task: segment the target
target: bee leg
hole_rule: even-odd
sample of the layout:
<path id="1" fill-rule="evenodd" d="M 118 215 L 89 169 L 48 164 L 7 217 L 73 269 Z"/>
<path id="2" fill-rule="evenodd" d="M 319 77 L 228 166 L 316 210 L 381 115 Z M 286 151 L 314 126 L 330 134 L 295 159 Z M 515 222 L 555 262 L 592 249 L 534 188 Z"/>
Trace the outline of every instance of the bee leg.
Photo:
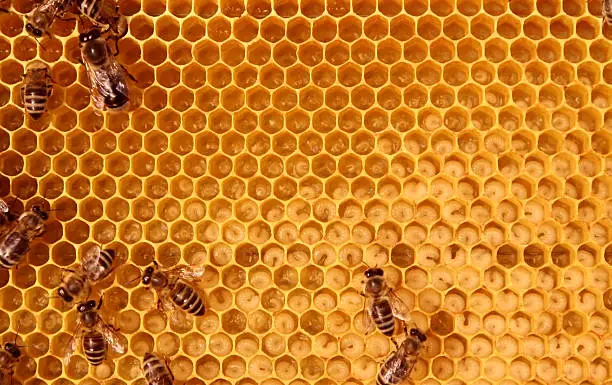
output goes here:
<path id="1" fill-rule="evenodd" d="M 399 349 L 399 345 L 395 338 L 392 337 L 391 339 L 392 343 L 396 346 L 395 347 L 397 351 Z"/>
<path id="2" fill-rule="evenodd" d="M 138 82 L 136 78 L 122 65 L 121 65 L 123 69 L 129 78 L 133 81 L 137 83 Z"/>
<path id="3" fill-rule="evenodd" d="M 165 363 L 170 375 L 171 375 L 173 382 L 175 378 L 171 369 L 168 361 L 166 357 L 164 355 L 164 359 Z"/>

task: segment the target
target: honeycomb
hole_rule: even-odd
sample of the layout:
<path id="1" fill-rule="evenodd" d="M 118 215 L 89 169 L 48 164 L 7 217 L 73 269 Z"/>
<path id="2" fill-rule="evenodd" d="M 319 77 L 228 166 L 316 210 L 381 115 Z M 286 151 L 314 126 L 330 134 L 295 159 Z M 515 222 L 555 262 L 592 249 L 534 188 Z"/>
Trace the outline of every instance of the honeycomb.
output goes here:
<path id="1" fill-rule="evenodd" d="M 99 113 L 90 103 L 86 75 L 79 58 L 77 22 L 57 20 L 42 49 L 24 31 L 23 15 L 32 9 L 33 1 L 13 0 L 9 13 L 0 15 L 0 195 L 19 212 L 41 202 L 53 210 L 45 235 L 33 243 L 26 262 L 13 271 L 0 270 L 0 331 L 3 343 L 16 337 L 28 348 L 14 375 L 15 383 L 29 385 L 145 384 L 139 365 L 145 352 L 154 350 L 168 357 L 177 382 L 193 385 L 364 385 L 373 383 L 378 365 L 395 347 L 379 332 L 364 334 L 361 282 L 366 265 L 383 267 L 389 283 L 412 309 L 413 320 L 429 337 L 411 377 L 420 385 L 611 384 L 612 344 L 612 224 L 612 28 L 602 24 L 599 0 L 327 0 L 119 0 L 120 11 L 129 17 L 129 34 L 119 42 L 119 59 L 134 77 L 131 109 L 117 113 Z M 103 318 L 121 329 L 129 350 L 92 369 L 81 354 L 63 360 L 76 323 L 76 311 L 53 298 L 64 268 L 74 265 L 88 249 L 100 244 L 114 249 L 125 262 L 91 294 L 104 294 Z M 134 280 L 155 258 L 165 268 L 184 263 L 207 266 L 200 288 L 209 303 L 206 315 L 196 318 L 177 311 L 165 317 L 155 308 L 155 295 Z M 35 121 L 25 117 L 18 94 L 25 65 L 35 58 L 49 63 L 55 84 L 47 116 Z"/>

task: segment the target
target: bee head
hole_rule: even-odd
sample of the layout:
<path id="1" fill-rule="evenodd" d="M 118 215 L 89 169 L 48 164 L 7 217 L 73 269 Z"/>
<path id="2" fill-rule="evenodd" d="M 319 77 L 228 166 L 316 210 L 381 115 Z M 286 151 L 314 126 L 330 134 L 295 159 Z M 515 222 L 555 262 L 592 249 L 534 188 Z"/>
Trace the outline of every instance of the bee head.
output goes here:
<path id="1" fill-rule="evenodd" d="M 154 267 L 152 266 L 150 266 L 146 268 L 142 278 L 142 282 L 144 285 L 148 285 L 151 284 L 152 278 L 154 271 Z"/>
<path id="2" fill-rule="evenodd" d="M 97 39 L 101 37 L 101 33 L 99 29 L 93 29 L 89 31 L 82 33 L 79 35 L 79 39 L 80 43 L 86 43 Z"/>
<path id="3" fill-rule="evenodd" d="M 18 358 L 21 356 L 21 352 L 19 348 L 16 344 L 12 343 L 6 343 L 4 346 L 5 351 L 12 355 L 14 358 Z"/>
<path id="4" fill-rule="evenodd" d="M 371 278 L 375 276 L 383 276 L 383 270 L 380 268 L 370 268 L 365 271 L 365 277 L 367 278 Z"/>
<path id="5" fill-rule="evenodd" d="M 104 102 L 106 106 L 110 109 L 119 109 L 126 105 L 126 103 L 130 100 L 127 96 L 120 92 L 117 92 L 113 94 L 115 95 L 110 95 L 106 97 Z"/>
<path id="6" fill-rule="evenodd" d="M 414 328 L 413 327 L 410 331 L 410 335 L 413 337 L 416 337 L 420 342 L 424 342 L 427 339 L 425 335 L 421 333 L 418 329 Z"/>
<path id="7" fill-rule="evenodd" d="M 43 33 L 43 31 L 32 24 L 31 23 L 27 23 L 25 27 L 26 32 L 29 34 L 34 36 L 38 38 L 42 37 Z"/>
<path id="8" fill-rule="evenodd" d="M 13 212 L 9 210 L 9 211 L 5 213 L 6 216 L 9 222 L 12 222 L 16 220 L 17 219 L 17 215 L 13 213 Z"/>
<path id="9" fill-rule="evenodd" d="M 59 297 L 63 299 L 64 301 L 69 303 L 73 301 L 74 298 L 70 295 L 66 289 L 62 287 L 59 287 L 57 291 Z"/>
<path id="10" fill-rule="evenodd" d="M 89 311 L 95 308 L 96 306 L 96 302 L 95 300 L 91 300 L 83 303 L 80 303 L 77 307 L 77 311 L 81 313 L 84 313 Z"/>
<path id="11" fill-rule="evenodd" d="M 41 207 L 37 206 L 33 206 L 31 211 L 38 215 L 41 219 L 46 220 L 48 219 L 48 213 L 44 211 Z"/>

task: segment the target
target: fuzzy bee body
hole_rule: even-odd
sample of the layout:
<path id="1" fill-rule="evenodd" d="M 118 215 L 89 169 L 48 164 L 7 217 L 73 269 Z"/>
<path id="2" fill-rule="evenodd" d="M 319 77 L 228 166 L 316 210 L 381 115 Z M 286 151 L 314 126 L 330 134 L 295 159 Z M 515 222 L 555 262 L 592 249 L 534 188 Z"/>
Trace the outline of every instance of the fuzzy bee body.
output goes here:
<path id="1" fill-rule="evenodd" d="M 190 286 L 180 280 L 172 287 L 170 295 L 172 302 L 186 312 L 193 315 L 198 316 L 205 314 L 205 307 L 202 299 L 198 293 Z"/>
<path id="2" fill-rule="evenodd" d="M 82 58 L 86 67 L 90 83 L 92 100 L 96 108 L 103 110 L 120 110 L 126 107 L 129 101 L 129 92 L 124 68 L 117 61 L 111 52 L 106 39 L 101 36 L 100 30 L 93 28 L 90 32 L 80 34 L 79 38 Z"/>
<path id="3" fill-rule="evenodd" d="M 156 355 L 152 353 L 145 353 L 143 360 L 143 369 L 144 375 L 148 385 L 172 385 L 173 381 L 173 376 L 169 369 L 164 361 Z"/>
<path id="4" fill-rule="evenodd" d="M 75 299 L 78 300 L 86 299 L 90 292 L 90 285 L 88 281 L 87 276 L 82 269 L 75 271 L 70 271 L 62 277 L 62 282 L 58 290 L 58 296 L 68 303 L 72 303 Z"/>
<path id="5" fill-rule="evenodd" d="M 49 67 L 45 64 L 39 61 L 35 61 L 28 64 L 24 78 L 24 84 L 21 90 L 21 97 L 26 112 L 35 120 L 39 119 L 46 110 L 47 102 L 52 92 L 52 85 L 50 80 Z"/>
<path id="6" fill-rule="evenodd" d="M 35 205 L 31 211 L 27 211 L 20 215 L 17 221 L 17 225 L 0 241 L 0 268 L 10 269 L 20 263 L 29 249 L 30 243 L 33 239 L 42 235 L 45 229 L 44 222 L 48 218 L 48 214 Z"/>
<path id="7" fill-rule="evenodd" d="M 4 384 L 4 381 L 2 381 L 2 377 L 8 374 L 12 374 L 12 371 L 19 361 L 21 357 L 21 352 L 19 348 L 16 344 L 12 343 L 6 343 L 3 350 L 0 350 L 0 384 Z"/>
<path id="8" fill-rule="evenodd" d="M 62 17 L 66 9 L 70 6 L 71 0 L 46 0 L 36 7 L 29 13 L 26 16 L 27 22 L 25 29 L 28 33 L 36 38 L 40 38 L 45 34 L 50 37 L 49 28 L 50 30 L 52 24 L 56 17 Z"/>
<path id="9" fill-rule="evenodd" d="M 79 301 L 87 298 L 90 292 L 92 282 L 96 282 L 105 278 L 114 270 L 113 265 L 116 255 L 113 249 L 102 249 L 96 246 L 83 256 L 81 264 L 76 270 L 68 270 L 66 274 L 62 277 L 62 282 L 58 290 L 58 296 L 69 304 L 75 300 Z"/>
<path id="10" fill-rule="evenodd" d="M 101 333 L 96 330 L 91 330 L 82 337 L 82 349 L 85 356 L 87 360 L 91 365 L 96 366 L 100 365 L 104 361 L 106 357 L 107 351 L 107 344 L 104 338 Z"/>
<path id="11" fill-rule="evenodd" d="M 392 336 L 395 332 L 395 317 L 405 321 L 407 320 L 409 311 L 404 303 L 393 292 L 388 286 L 384 278 L 382 269 L 376 268 L 366 269 L 365 276 L 364 295 L 366 298 L 366 308 L 364 325 L 368 325 L 369 323 L 373 322 L 381 333 L 387 336 Z"/>
<path id="12" fill-rule="evenodd" d="M 116 256 L 114 250 L 108 249 L 98 249 L 97 252 L 93 253 L 90 258 L 84 259 L 82 262 L 83 270 L 86 272 L 88 279 L 95 282 L 105 278 L 113 271 L 113 263 Z"/>
<path id="13" fill-rule="evenodd" d="M 151 266 L 146 269 L 142 278 L 143 285 L 151 285 L 156 291 L 158 295 L 158 307 L 172 308 L 177 307 L 190 314 L 196 316 L 200 316 L 204 314 L 206 309 L 204 302 L 201 296 L 186 280 L 194 280 L 198 278 L 203 274 L 203 270 L 194 270 L 187 268 L 177 268 L 167 271 L 160 270 L 155 262 L 154 266 Z"/>
<path id="14" fill-rule="evenodd" d="M 109 347 L 119 353 L 124 353 L 125 349 L 118 337 L 115 329 L 104 322 L 98 312 L 102 304 L 102 299 L 97 303 L 93 300 L 81 303 L 76 307 L 79 314 L 77 333 L 72 340 L 72 348 L 68 354 L 72 355 L 76 349 L 76 342 L 80 340 L 81 349 L 87 360 L 93 366 L 98 366 L 106 359 Z"/>
<path id="15" fill-rule="evenodd" d="M 422 348 L 422 344 L 427 338 L 417 329 L 413 328 L 395 352 L 391 353 L 382 365 L 378 373 L 376 381 L 377 385 L 397 385 L 407 380 L 417 360 Z"/>
<path id="16" fill-rule="evenodd" d="M 109 26 L 107 27 L 112 30 L 116 38 L 123 38 L 128 31 L 127 19 L 119 13 L 118 7 L 115 1 L 103 0 L 81 0 L 76 2 L 79 12 L 90 19 L 96 26 L 101 27 Z"/>
<path id="17" fill-rule="evenodd" d="M 383 334 L 387 336 L 392 336 L 395 331 L 395 318 L 394 318 L 391 306 L 387 298 L 384 295 L 383 297 L 374 298 L 371 308 L 370 306 L 370 315 L 379 330 Z"/>

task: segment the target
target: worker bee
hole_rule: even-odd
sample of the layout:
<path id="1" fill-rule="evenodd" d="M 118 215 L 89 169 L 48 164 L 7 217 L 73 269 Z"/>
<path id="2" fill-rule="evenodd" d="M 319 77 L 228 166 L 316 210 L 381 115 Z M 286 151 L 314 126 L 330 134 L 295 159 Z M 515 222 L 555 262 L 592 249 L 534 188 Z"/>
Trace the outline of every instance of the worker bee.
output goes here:
<path id="1" fill-rule="evenodd" d="M 422 349 L 422 345 L 426 338 L 418 329 L 412 328 L 395 352 L 391 353 L 382 365 L 376 379 L 377 385 L 396 385 L 405 381 L 411 373 L 417 361 L 418 356 Z"/>
<path id="2" fill-rule="evenodd" d="M 372 322 L 372 320 L 380 332 L 387 336 L 392 336 L 395 331 L 395 317 L 405 322 L 410 319 L 409 310 L 402 300 L 388 286 L 386 281 L 383 276 L 383 270 L 379 268 L 370 268 L 365 271 L 365 280 L 363 297 L 366 297 L 364 317 L 364 324 L 365 330 L 369 330 Z"/>
<path id="3" fill-rule="evenodd" d="M 166 362 L 156 355 L 156 354 L 148 352 L 143 356 L 143 370 L 146 381 L 150 385 L 173 385 L 174 377 Z"/>
<path id="4" fill-rule="evenodd" d="M 90 83 L 92 99 L 97 108 L 103 110 L 107 109 L 115 110 L 119 110 L 127 106 L 129 99 L 129 94 L 127 82 L 125 77 L 126 71 L 111 53 L 110 49 L 105 38 L 103 38 L 99 29 L 93 29 L 88 32 L 79 35 L 81 54 L 86 67 Z"/>
<path id="5" fill-rule="evenodd" d="M 0 199 L 0 240 L 11 229 L 11 225 L 18 217 L 11 211 L 10 207 L 4 200 Z"/>
<path id="6" fill-rule="evenodd" d="M 602 0 L 602 14 L 604 23 L 609 24 L 607 25 L 612 25 L 612 0 Z"/>
<path id="7" fill-rule="evenodd" d="M 114 269 L 113 263 L 116 257 L 114 250 L 110 249 L 103 249 L 100 247 L 94 247 L 89 252 L 84 255 L 80 265 L 76 270 L 66 269 L 67 274 L 63 275 L 61 284 L 57 291 L 58 296 L 68 303 L 85 299 L 89 296 L 91 287 L 89 283 L 99 281 L 110 275 Z"/>
<path id="8" fill-rule="evenodd" d="M 77 0 L 77 7 L 80 13 L 85 16 L 97 27 L 101 28 L 106 27 L 114 33 L 116 39 L 120 39 L 126 35 L 128 31 L 128 25 L 127 18 L 119 13 L 119 8 L 117 4 L 114 0 Z"/>
<path id="9" fill-rule="evenodd" d="M 104 322 L 98 312 L 102 305 L 102 297 L 97 304 L 95 300 L 80 303 L 77 307 L 79 318 L 75 335 L 72 340 L 71 347 L 68 355 L 72 355 L 76 350 L 77 341 L 80 341 L 81 349 L 87 360 L 91 365 L 96 366 L 100 365 L 106 358 L 109 345 L 115 352 L 120 354 L 125 353 L 125 347 L 122 343 L 117 333 L 117 329 Z"/>
<path id="10" fill-rule="evenodd" d="M 26 112 L 35 120 L 39 119 L 46 110 L 46 106 L 48 99 L 51 95 L 52 91 L 51 77 L 48 65 L 40 61 L 33 61 L 27 65 L 24 77 L 24 83 L 21 89 L 21 98 Z"/>
<path id="11" fill-rule="evenodd" d="M 36 38 L 40 38 L 45 34 L 50 37 L 49 28 L 50 30 L 52 24 L 56 17 L 60 18 L 64 15 L 66 8 L 70 7 L 71 0 L 45 0 L 26 15 L 27 23 L 24 30 Z"/>
<path id="12" fill-rule="evenodd" d="M 38 206 L 34 206 L 31 211 L 27 211 L 21 214 L 17 220 L 17 224 L 0 242 L 0 268 L 9 269 L 17 265 L 22 260 L 29 249 L 30 243 L 33 239 L 40 236 L 44 233 L 45 227 L 44 223 L 48 218 L 48 213 L 44 211 Z"/>
<path id="13" fill-rule="evenodd" d="M 146 268 L 142 278 L 142 283 L 147 286 L 151 286 L 156 290 L 158 297 L 158 308 L 161 310 L 172 310 L 178 307 L 188 313 L 197 316 L 202 316 L 205 312 L 205 307 L 204 302 L 200 295 L 187 281 L 196 281 L 203 275 L 204 269 L 202 268 L 179 267 L 169 270 L 160 270 L 158 264 L 154 261 L 154 265 Z"/>
<path id="14" fill-rule="evenodd" d="M 0 384 L 6 384 L 6 378 L 12 377 L 15 367 L 19 361 L 22 356 L 22 353 L 19 347 L 16 343 L 11 343 L 9 342 L 4 345 L 4 349 L 0 351 Z"/>

